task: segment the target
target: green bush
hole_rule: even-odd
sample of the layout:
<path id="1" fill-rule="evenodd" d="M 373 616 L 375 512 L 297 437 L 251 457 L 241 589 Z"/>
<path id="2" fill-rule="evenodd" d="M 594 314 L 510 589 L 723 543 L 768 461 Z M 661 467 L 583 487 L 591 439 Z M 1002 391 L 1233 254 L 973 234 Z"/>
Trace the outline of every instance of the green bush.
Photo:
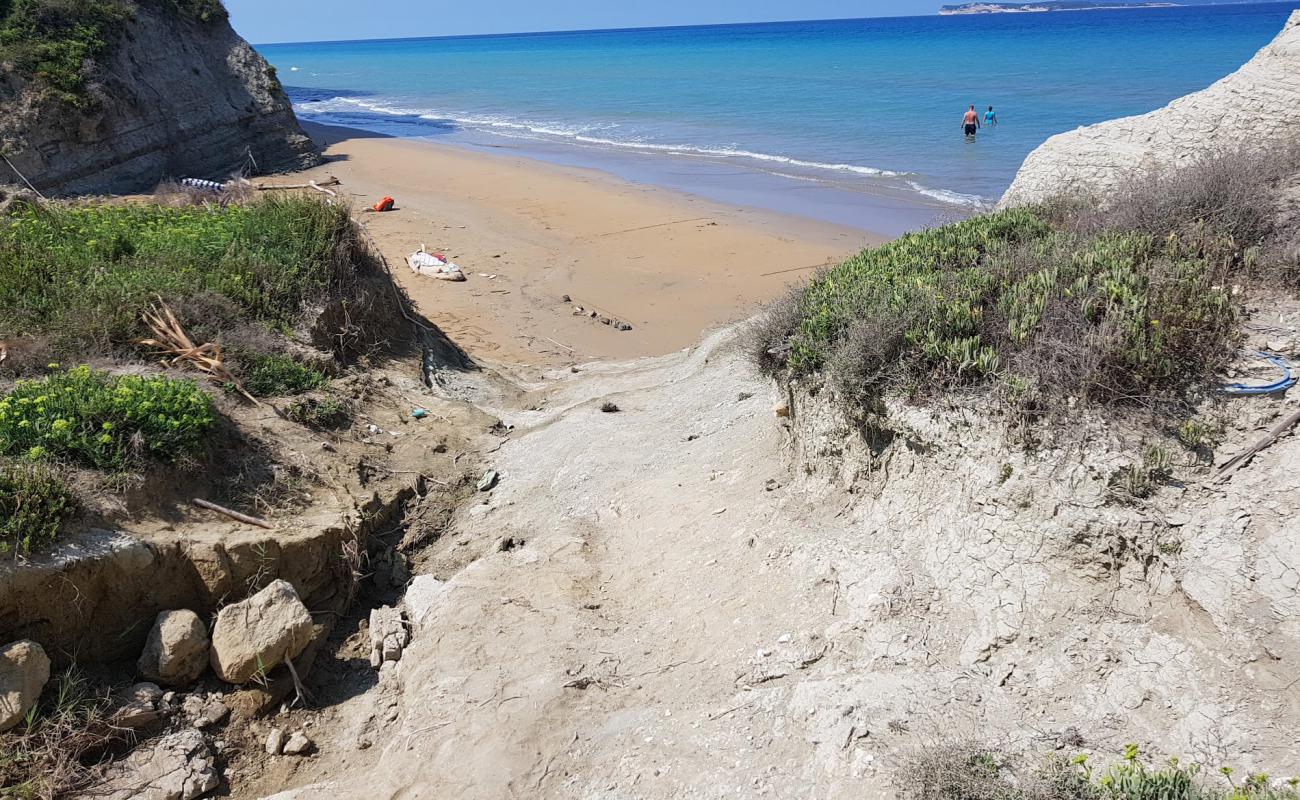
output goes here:
<path id="1" fill-rule="evenodd" d="M 339 249 L 351 242 L 351 223 L 347 210 L 308 198 L 270 198 L 243 206 L 174 208 L 140 204 L 74 207 L 57 205 L 25 208 L 0 218 L 0 337 L 42 333 L 63 353 L 76 353 L 122 347 L 147 334 L 139 316 L 156 294 L 175 302 L 202 295 L 223 297 L 243 318 L 278 326 L 292 325 L 305 304 L 324 297 L 344 262 L 339 260 Z M 216 327 L 231 323 L 223 318 Z"/>
<path id="2" fill-rule="evenodd" d="M 1119 402 L 1177 391 L 1210 375 L 1229 355 L 1235 316 L 1225 279 L 1241 254 L 1232 242 L 1213 237 L 1160 239 L 1149 234 L 1108 232 L 1087 236 L 1066 231 L 1040 210 L 1012 209 L 909 235 L 858 255 L 816 277 L 774 313 L 754 345 L 758 362 L 770 372 L 826 372 L 864 400 L 894 389 L 909 391 L 999 379 L 1019 386 L 1049 390 L 1061 397 L 1078 395 L 1105 402 Z"/>
<path id="3" fill-rule="evenodd" d="M 257 397 L 279 397 L 301 394 L 328 384 L 328 377 L 322 372 L 285 355 L 260 353 L 242 356 L 241 380 L 245 390 Z"/>
<path id="4" fill-rule="evenodd" d="M 82 367 L 54 374 L 42 380 L 20 381 L 10 393 L 0 398 L 0 455 L 21 456 L 33 462 L 57 457 L 102 470 L 117 470 L 142 464 L 147 458 L 172 463 L 182 456 L 200 451 L 216 419 L 211 398 L 191 381 L 154 376 L 112 376 Z"/>
<path id="5" fill-rule="evenodd" d="M 343 427 L 350 420 L 352 412 L 347 402 L 332 396 L 320 397 L 322 398 L 308 397 L 299 399 L 290 404 L 286 410 L 286 415 L 292 420 L 310 428 L 325 430 Z"/>
<path id="6" fill-rule="evenodd" d="M 47 465 L 27 464 L 5 460 L 0 462 L 0 554 L 13 553 L 27 555 L 33 549 L 52 542 L 56 539 L 64 523 L 72 514 L 75 508 L 75 501 L 70 491 L 60 476 Z"/>

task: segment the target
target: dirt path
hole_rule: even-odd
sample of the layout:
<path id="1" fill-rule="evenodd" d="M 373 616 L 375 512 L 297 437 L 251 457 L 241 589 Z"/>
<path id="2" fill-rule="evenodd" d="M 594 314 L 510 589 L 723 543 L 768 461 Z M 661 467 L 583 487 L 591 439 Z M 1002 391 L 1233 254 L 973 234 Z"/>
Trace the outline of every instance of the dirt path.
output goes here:
<path id="1" fill-rule="evenodd" d="M 1181 528 L 1193 557 L 1147 560 L 1117 543 L 1156 524 L 1141 510 L 1107 508 L 1104 479 L 1065 456 L 1026 462 L 967 412 L 909 417 L 918 446 L 892 448 L 882 482 L 865 481 L 858 496 L 836 489 L 825 475 L 791 481 L 771 387 L 742 364 L 725 332 L 687 354 L 552 373 L 539 410 L 492 409 L 516 431 L 492 458 L 500 486 L 458 514 L 444 546 L 471 549 L 478 559 L 446 584 L 390 680 L 398 718 L 377 737 L 365 770 L 346 768 L 339 735 L 294 780 L 314 784 L 276 799 L 321 797 L 412 798 L 551 798 L 894 797 L 899 761 L 919 745 L 953 736 L 972 736 L 1041 753 L 1061 746 L 1113 754 L 1130 740 L 1160 752 L 1285 774 L 1300 770 L 1300 751 L 1278 732 L 1300 725 L 1300 702 L 1285 699 L 1286 668 L 1249 659 L 1250 641 L 1269 639 L 1271 653 L 1289 652 L 1296 639 L 1279 619 L 1247 633 L 1249 609 L 1272 605 L 1279 614 L 1296 603 L 1295 587 L 1276 569 L 1230 598 L 1205 580 L 1251 569 L 1206 544 L 1230 530 L 1250 561 L 1276 559 L 1291 542 L 1286 515 L 1266 510 L 1297 490 L 1300 442 L 1277 447 L 1242 485 L 1183 497 L 1197 522 Z M 1009 458 L 1016 462 L 1009 481 L 998 467 Z"/>

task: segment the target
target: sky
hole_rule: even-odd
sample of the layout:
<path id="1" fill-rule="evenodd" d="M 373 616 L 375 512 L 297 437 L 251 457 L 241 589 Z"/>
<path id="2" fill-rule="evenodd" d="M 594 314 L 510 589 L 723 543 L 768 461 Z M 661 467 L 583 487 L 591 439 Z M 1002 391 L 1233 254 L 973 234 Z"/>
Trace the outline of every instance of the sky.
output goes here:
<path id="1" fill-rule="evenodd" d="M 225 0 L 235 28 L 244 38 L 256 44 L 298 41 L 319 41 L 374 38 L 394 38 L 539 31 L 661 26 L 787 20 L 826 19 L 931 14 L 946 0 L 625 0 L 618 2 L 604 0 L 404 0 Z"/>

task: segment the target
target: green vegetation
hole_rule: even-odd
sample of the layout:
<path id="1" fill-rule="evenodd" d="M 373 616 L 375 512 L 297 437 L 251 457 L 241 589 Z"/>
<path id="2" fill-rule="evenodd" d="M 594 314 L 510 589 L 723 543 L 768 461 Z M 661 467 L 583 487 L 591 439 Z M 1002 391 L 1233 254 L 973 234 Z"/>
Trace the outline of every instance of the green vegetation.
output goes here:
<path id="1" fill-rule="evenodd" d="M 120 348 L 147 334 L 139 314 L 159 294 L 180 310 L 186 325 L 210 323 L 218 329 L 232 323 L 230 316 L 282 327 L 293 324 L 305 304 L 325 296 L 342 268 L 352 269 L 342 248 L 352 245 L 351 223 L 347 210 L 308 198 L 290 197 L 224 207 L 195 206 L 176 208 L 153 205 L 40 206 L 21 209 L 0 220 L 0 336 L 43 335 L 50 339 L 58 352 L 76 354 Z M 212 320 L 185 318 L 184 308 L 189 299 L 201 299 Z"/>
<path id="2" fill-rule="evenodd" d="M 1214 370 L 1226 356 L 1236 315 L 1224 279 L 1240 254 L 1232 244 L 1212 237 L 1163 239 L 1144 233 L 1106 233 L 1090 237 L 1059 229 L 1045 211 L 1015 209 L 909 235 L 856 256 L 816 278 L 799 296 L 796 324 L 787 338 L 789 350 L 783 365 L 800 374 L 828 368 L 853 391 L 867 393 L 984 382 L 998 378 L 1018 387 L 1050 388 L 1108 403 L 1172 391 Z"/>
<path id="3" fill-rule="evenodd" d="M 132 5 L 123 0 L 0 0 L 0 64 L 10 64 L 22 75 L 63 102 L 82 109 L 92 104 L 85 88 L 94 64 L 107 53 L 125 23 L 133 17 Z M 225 20 L 227 15 L 221 0 L 159 0 L 164 9 L 207 23 Z"/>
<path id="4" fill-rule="evenodd" d="M 351 420 L 352 410 L 346 402 L 332 395 L 321 397 L 304 397 L 290 403 L 285 412 L 290 419 L 304 426 L 320 430 L 328 430 L 343 427 Z"/>
<path id="5" fill-rule="evenodd" d="M 1094 769 L 1083 754 L 1067 761 L 1054 754 L 1039 765 L 1026 764 L 1024 759 L 999 750 L 970 745 L 942 745 L 929 748 L 914 756 L 903 771 L 902 796 L 911 800 L 1300 800 L 1299 781 L 1278 782 L 1258 773 L 1236 781 L 1232 768 L 1221 767 L 1217 781 L 1203 779 L 1199 765 L 1182 763 L 1172 758 L 1163 766 L 1153 767 L 1142 761 L 1137 745 L 1127 745 L 1121 761 L 1103 769 Z"/>
<path id="6" fill-rule="evenodd" d="M 109 693 L 95 689 L 85 674 L 74 666 L 52 678 L 39 702 L 16 728 L 0 735 L 0 796 L 17 800 L 42 800 L 46 798 L 67 796 L 87 787 L 94 777 L 95 756 L 101 755 L 112 745 L 119 744 L 130 736 L 130 732 L 111 726 L 107 718 L 111 705 Z"/>
<path id="7" fill-rule="evenodd" d="M 915 233 L 861 253 L 820 274 L 775 305 L 751 333 L 750 356 L 767 374 L 793 377 L 820 374 L 838 387 L 848 404 L 872 410 L 887 393 L 916 396 L 964 386 L 996 388 L 998 396 L 1023 409 L 1069 408 L 1079 401 L 1112 406 L 1177 404 L 1211 382 L 1237 345 L 1239 293 L 1243 287 L 1288 284 L 1299 274 L 1287 260 L 1283 226 L 1278 221 L 1277 187 L 1300 170 L 1300 143 L 1260 152 L 1226 152 L 1189 167 L 1135 181 L 1104 206 L 1082 202 L 1006 210 Z"/>
<path id="8" fill-rule="evenodd" d="M 57 472 L 46 465 L 0 460 L 0 554 L 28 555 L 33 548 L 53 542 L 57 537 L 64 523 L 74 511 L 75 502 L 70 491 Z"/>
<path id="9" fill-rule="evenodd" d="M 244 355 L 241 359 L 242 364 L 241 378 L 244 388 L 256 397 L 276 397 L 297 395 L 328 384 L 328 377 L 321 371 L 301 363 L 289 356 L 278 354 L 256 353 Z"/>
<path id="10" fill-rule="evenodd" d="M 12 391 L 0 398 L 0 455 L 18 456 L 34 462 L 58 458 L 100 470 L 119 470 L 144 464 L 147 459 L 168 463 L 201 450 L 216 419 L 211 398 L 191 381 L 154 376 L 113 376 L 79 367 L 38 380 L 19 381 Z"/>

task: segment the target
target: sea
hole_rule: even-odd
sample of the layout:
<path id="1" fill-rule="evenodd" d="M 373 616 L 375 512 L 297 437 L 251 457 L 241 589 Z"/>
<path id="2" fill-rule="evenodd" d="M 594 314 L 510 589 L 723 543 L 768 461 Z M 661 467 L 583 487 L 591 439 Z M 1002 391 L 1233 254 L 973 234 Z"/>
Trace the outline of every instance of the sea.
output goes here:
<path id="1" fill-rule="evenodd" d="M 1048 137 L 1084 125 L 1152 110 L 1231 73 L 1274 37 L 1300 1 L 1277 3 L 865 19 L 573 32 L 260 45 L 305 120 L 608 171 L 626 179 L 678 189 L 726 203 L 774 210 L 891 234 L 967 214 L 995 203 L 1028 153 Z M 969 142 L 960 130 L 961 116 L 970 104 L 995 109 L 999 123 Z"/>

